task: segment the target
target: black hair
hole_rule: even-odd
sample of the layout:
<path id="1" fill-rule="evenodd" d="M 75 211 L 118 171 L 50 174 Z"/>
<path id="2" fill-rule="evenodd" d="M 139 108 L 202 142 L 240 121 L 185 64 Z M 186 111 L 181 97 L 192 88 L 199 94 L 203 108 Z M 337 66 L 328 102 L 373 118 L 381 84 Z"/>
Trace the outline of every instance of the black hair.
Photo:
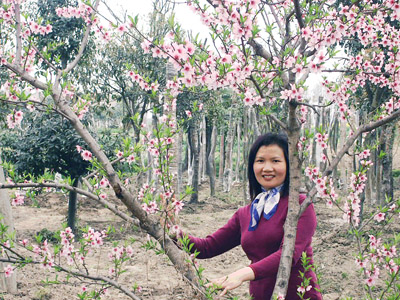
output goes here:
<path id="1" fill-rule="evenodd" d="M 248 164 L 248 174 L 249 188 L 251 201 L 253 201 L 258 194 L 262 192 L 261 186 L 257 180 L 254 173 L 254 167 L 253 167 L 257 152 L 263 146 L 276 145 L 280 147 L 283 151 L 286 163 L 286 176 L 281 194 L 283 196 L 289 195 L 289 184 L 290 182 L 289 165 L 288 140 L 287 135 L 283 133 L 275 133 L 269 132 L 258 137 L 252 146 L 249 153 Z"/>

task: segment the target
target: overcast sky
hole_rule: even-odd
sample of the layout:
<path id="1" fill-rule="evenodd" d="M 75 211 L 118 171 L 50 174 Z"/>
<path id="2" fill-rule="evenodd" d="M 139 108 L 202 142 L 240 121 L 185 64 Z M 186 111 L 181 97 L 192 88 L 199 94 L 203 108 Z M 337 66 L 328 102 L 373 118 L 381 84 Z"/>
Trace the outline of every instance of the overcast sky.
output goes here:
<path id="1" fill-rule="evenodd" d="M 125 10 L 127 10 L 129 16 L 134 16 L 139 15 L 139 26 L 145 24 L 147 15 L 151 12 L 153 5 L 152 6 L 153 0 L 107 0 L 108 5 L 119 15 Z M 181 2 L 180 4 L 176 4 L 175 9 L 175 20 L 187 31 L 191 30 L 195 34 L 200 33 L 201 38 L 205 38 L 208 37 L 208 31 L 206 26 L 204 26 L 200 20 L 200 17 L 192 12 L 186 5 L 183 1 L 175 1 L 177 2 Z M 102 7 L 99 9 L 102 10 Z"/>

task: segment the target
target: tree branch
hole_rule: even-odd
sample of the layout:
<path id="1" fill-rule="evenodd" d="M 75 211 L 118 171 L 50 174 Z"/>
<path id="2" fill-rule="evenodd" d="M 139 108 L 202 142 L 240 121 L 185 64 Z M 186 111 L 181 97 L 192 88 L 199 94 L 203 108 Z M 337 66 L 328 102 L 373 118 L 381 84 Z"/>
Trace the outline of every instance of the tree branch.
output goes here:
<path id="1" fill-rule="evenodd" d="M 323 172 L 322 177 L 329 176 L 337 166 L 340 161 L 360 135 L 366 132 L 368 132 L 395 120 L 400 117 L 400 109 L 390 115 L 382 119 L 377 121 L 371 122 L 369 124 L 365 124 L 358 128 L 358 130 L 348 137 L 346 142 L 341 150 L 333 160 L 330 166 Z M 302 204 L 300 208 L 300 214 L 302 214 L 305 210 L 312 202 L 312 200 L 315 196 L 317 192 L 315 185 L 309 193 L 309 195 L 306 199 Z"/>
<path id="2" fill-rule="evenodd" d="M 11 64 L 6 61 L 3 65 L 8 69 L 21 77 L 21 79 L 29 83 L 33 86 L 41 90 L 45 90 L 48 88 L 47 84 L 30 75 L 19 66 L 15 64 Z"/>
<path id="3" fill-rule="evenodd" d="M 101 281 L 106 283 L 112 286 L 121 291 L 132 299 L 137 300 L 142 300 L 127 288 L 121 285 L 117 282 L 109 278 L 102 276 L 92 276 L 84 273 L 73 271 L 68 270 L 58 265 L 55 265 L 50 268 L 57 270 L 55 271 L 61 271 L 65 273 L 70 274 L 76 277 L 80 277 L 96 281 Z M 6 262 L 16 264 L 44 264 L 42 263 L 44 262 L 27 260 L 26 258 L 20 260 L 14 259 L 9 259 L 1 257 L 0 258 L 0 262 Z"/>
<path id="4" fill-rule="evenodd" d="M 88 24 L 85 30 L 84 36 L 81 43 L 78 53 L 75 58 L 63 71 L 65 74 L 70 72 L 78 63 L 81 58 L 82 58 L 84 50 L 85 50 L 88 43 L 89 36 L 92 25 L 92 23 L 91 23 L 89 24 Z M 100 0 L 96 0 L 96 1 L 93 6 L 93 12 L 91 16 L 92 21 L 97 10 Z"/>
<path id="5" fill-rule="evenodd" d="M 255 54 L 267 60 L 267 61 L 271 61 L 272 60 L 272 56 L 264 49 L 262 45 L 257 42 L 253 39 L 249 39 L 248 42 L 248 44 L 252 47 L 255 52 Z"/>
<path id="6" fill-rule="evenodd" d="M 20 66 L 21 62 L 22 52 L 22 44 L 21 25 L 21 19 L 20 8 L 20 4 L 16 3 L 15 2 L 15 7 L 16 27 L 16 51 L 15 64 L 18 66 Z"/>
<path id="7" fill-rule="evenodd" d="M 301 29 L 305 27 L 304 20 L 302 19 L 302 15 L 300 5 L 298 0 L 293 0 L 295 11 L 295 15 L 298 22 L 299 26 Z"/>

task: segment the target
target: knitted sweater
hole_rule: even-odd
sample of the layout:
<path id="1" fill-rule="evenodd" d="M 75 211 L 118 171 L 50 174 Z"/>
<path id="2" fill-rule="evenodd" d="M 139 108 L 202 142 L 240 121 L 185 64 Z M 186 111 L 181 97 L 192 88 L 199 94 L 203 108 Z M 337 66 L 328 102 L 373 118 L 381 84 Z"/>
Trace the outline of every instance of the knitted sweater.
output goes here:
<path id="1" fill-rule="evenodd" d="M 190 235 L 190 239 L 194 244 L 194 248 L 200 252 L 197 258 L 210 258 L 223 253 L 239 245 L 241 245 L 248 258 L 252 262 L 249 266 L 254 272 L 256 280 L 250 281 L 250 294 L 253 300 L 263 300 L 270 299 L 274 288 L 282 250 L 284 232 L 283 227 L 287 215 L 288 203 L 288 198 L 287 196 L 280 199 L 277 210 L 273 216 L 268 220 L 262 217 L 256 230 L 252 231 L 248 231 L 250 220 L 250 212 L 251 204 L 241 208 L 233 215 L 226 225 L 219 229 L 214 233 L 204 238 L 197 238 Z M 299 271 L 304 272 L 301 262 L 301 254 L 305 251 L 313 264 L 312 258 L 313 254 L 311 245 L 312 239 L 316 226 L 316 217 L 312 203 L 305 211 L 299 219 L 292 267 L 286 299 L 291 300 L 296 300 L 301 298 L 297 295 L 297 289 L 301 284 L 302 280 L 299 277 Z M 314 288 L 319 288 L 316 282 L 316 277 L 313 271 L 309 270 L 306 274 L 306 278 L 311 278 L 310 284 L 313 288 L 305 294 L 304 299 L 318 300 L 322 299 L 321 295 Z M 306 195 L 300 195 L 300 204 L 304 201 Z"/>

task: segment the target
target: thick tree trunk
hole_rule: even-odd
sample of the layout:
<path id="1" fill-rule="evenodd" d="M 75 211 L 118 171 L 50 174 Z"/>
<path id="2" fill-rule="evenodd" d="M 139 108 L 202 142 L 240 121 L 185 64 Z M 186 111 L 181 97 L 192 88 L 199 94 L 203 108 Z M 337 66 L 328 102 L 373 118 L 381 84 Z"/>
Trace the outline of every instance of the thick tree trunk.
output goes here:
<path id="1" fill-rule="evenodd" d="M 221 187 L 223 184 L 223 174 L 224 170 L 225 152 L 225 138 L 224 129 L 221 130 L 220 143 L 220 152 L 219 171 L 218 175 L 219 174 L 218 178 L 219 184 Z"/>
<path id="2" fill-rule="evenodd" d="M 209 172 L 208 173 L 210 181 L 210 194 L 211 196 L 215 196 L 216 178 L 215 156 L 215 150 L 217 142 L 217 127 L 215 123 L 215 121 L 213 121 L 212 129 L 211 138 L 210 152 L 209 153 L 207 163 L 208 161 L 208 168 Z"/>
<path id="3" fill-rule="evenodd" d="M 259 125 L 258 127 L 259 121 L 257 115 L 254 108 L 252 106 L 250 109 L 251 118 L 251 123 L 253 126 L 254 130 L 254 134 L 256 137 L 260 136 L 261 132 L 260 134 Z"/>
<path id="4" fill-rule="evenodd" d="M 182 150 L 178 150 L 180 151 L 177 151 L 178 170 L 177 173 L 177 188 L 176 193 L 178 197 L 181 194 L 182 190 L 183 182 L 182 177 L 183 179 L 183 167 Z M 179 148 L 177 149 L 183 149 L 183 130 L 181 130 L 178 132 L 178 136 L 177 143 Z"/>
<path id="5" fill-rule="evenodd" d="M 192 185 L 193 173 L 193 156 L 192 151 L 191 132 L 189 128 L 187 135 L 187 185 L 191 186 Z"/>
<path id="6" fill-rule="evenodd" d="M 199 144 L 198 137 L 199 133 L 198 130 L 198 126 L 194 126 L 190 128 L 191 147 L 191 151 L 193 154 L 193 170 L 192 183 L 192 187 L 193 193 L 191 194 L 190 203 L 198 203 L 198 198 L 199 176 Z"/>
<path id="7" fill-rule="evenodd" d="M 7 233 L 11 234 L 15 232 L 14 223 L 8 191 L 4 189 L 0 189 L 0 213 L 3 218 L 2 223 L 8 227 Z M 11 276 L 6 278 L 2 273 L 0 276 L 0 286 L 1 290 L 11 294 L 17 294 L 16 274 L 15 270 L 11 275 Z M 5 183 L 5 179 L 4 172 L 3 168 L 1 164 L 1 158 L 0 160 L 0 183 Z M 1 270 L 3 270 L 6 264 L 0 263 Z M 15 234 L 14 237 L 15 240 Z"/>
<path id="8" fill-rule="evenodd" d="M 203 116 L 200 128 L 200 145 L 199 166 L 199 178 L 200 176 L 199 184 L 200 184 L 205 181 L 206 169 L 207 160 L 206 151 L 206 122 L 204 114 Z"/>
<path id="9" fill-rule="evenodd" d="M 249 196 L 248 178 L 247 174 L 248 170 L 247 171 L 248 166 L 247 166 L 249 147 L 249 136 L 248 115 L 248 111 L 247 107 L 244 108 L 243 125 L 243 160 L 241 164 L 242 165 L 243 175 L 244 180 L 243 181 L 243 205 L 245 205 L 248 201 L 250 197 Z"/>
<path id="10" fill-rule="evenodd" d="M 76 230 L 76 220 L 77 206 L 78 194 L 74 191 L 70 191 L 69 194 L 68 211 L 67 224 L 72 230 L 74 233 Z M 74 178 L 73 183 L 73 187 L 78 187 L 80 178 Z"/>
<path id="11" fill-rule="evenodd" d="M 384 143 L 382 146 L 386 155 L 382 158 L 382 201 L 387 197 L 393 200 L 393 177 L 392 173 L 393 151 L 393 147 L 395 132 L 395 123 L 391 123 L 382 128 L 384 139 Z M 385 202 L 381 202 L 382 205 Z"/>
<path id="12" fill-rule="evenodd" d="M 232 158 L 233 150 L 235 126 L 234 127 L 233 114 L 231 109 L 230 113 L 228 131 L 227 136 L 225 156 L 225 167 L 223 175 L 223 191 L 225 192 L 229 192 L 232 184 Z"/>
<path id="13" fill-rule="evenodd" d="M 235 182 L 240 182 L 241 178 L 240 173 L 241 151 L 241 144 L 240 146 L 241 140 L 241 120 L 238 120 L 237 127 L 237 150 L 236 157 L 235 176 Z"/>
<path id="14" fill-rule="evenodd" d="M 384 151 L 384 146 L 383 146 L 385 138 L 383 132 L 383 128 L 381 128 L 381 133 L 379 139 L 379 145 L 377 155 L 378 153 L 378 159 L 376 161 L 377 168 L 376 169 L 376 183 L 377 189 L 376 198 L 378 205 L 382 204 L 384 200 L 384 195 L 382 191 L 382 159 L 379 158 L 380 151 Z"/>
<path id="15" fill-rule="evenodd" d="M 300 216 L 299 193 L 301 182 L 301 162 L 299 158 L 297 146 L 300 136 L 300 127 L 297 121 L 296 114 L 296 106 L 289 103 L 288 134 L 289 145 L 290 177 L 290 185 L 289 196 L 288 211 L 284 227 L 284 234 L 282 251 L 277 278 L 274 290 L 274 295 L 278 296 L 279 294 L 286 295 L 290 276 L 297 229 L 297 224 Z"/>

